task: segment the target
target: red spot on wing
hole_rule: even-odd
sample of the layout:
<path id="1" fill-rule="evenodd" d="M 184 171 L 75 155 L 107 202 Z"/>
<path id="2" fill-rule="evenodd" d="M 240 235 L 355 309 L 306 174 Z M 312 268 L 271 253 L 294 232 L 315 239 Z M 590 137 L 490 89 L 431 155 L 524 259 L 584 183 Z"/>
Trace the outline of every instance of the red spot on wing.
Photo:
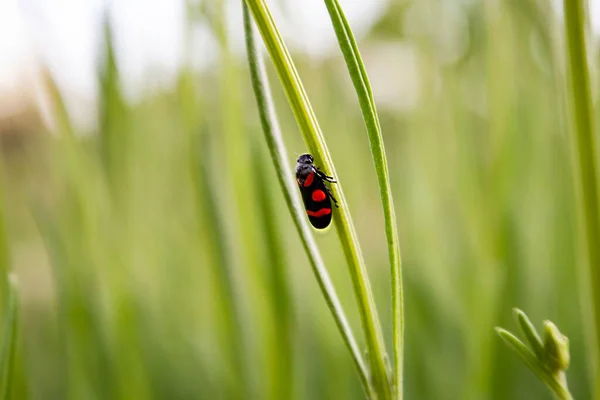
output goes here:
<path id="1" fill-rule="evenodd" d="M 326 199 L 327 197 L 324 191 L 317 189 L 312 192 L 312 200 L 316 202 L 320 202 Z"/>
<path id="2" fill-rule="evenodd" d="M 316 211 L 307 210 L 307 214 L 310 216 L 315 217 L 319 217 L 330 214 L 331 212 L 331 208 L 323 208 L 319 210 L 315 212 Z"/>
<path id="3" fill-rule="evenodd" d="M 311 186 L 314 180 L 314 172 L 311 172 L 306 178 L 304 182 L 304 187 L 308 187 Z"/>

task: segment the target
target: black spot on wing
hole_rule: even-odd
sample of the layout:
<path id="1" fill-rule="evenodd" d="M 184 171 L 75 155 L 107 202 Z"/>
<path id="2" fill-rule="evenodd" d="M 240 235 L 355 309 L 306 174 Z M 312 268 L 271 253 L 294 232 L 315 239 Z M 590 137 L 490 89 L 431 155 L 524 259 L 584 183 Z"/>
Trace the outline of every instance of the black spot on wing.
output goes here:
<path id="1" fill-rule="evenodd" d="M 309 220 L 315 229 L 323 229 L 327 227 L 330 223 L 332 218 L 332 214 L 330 212 L 329 214 L 318 217 L 309 216 Z"/>

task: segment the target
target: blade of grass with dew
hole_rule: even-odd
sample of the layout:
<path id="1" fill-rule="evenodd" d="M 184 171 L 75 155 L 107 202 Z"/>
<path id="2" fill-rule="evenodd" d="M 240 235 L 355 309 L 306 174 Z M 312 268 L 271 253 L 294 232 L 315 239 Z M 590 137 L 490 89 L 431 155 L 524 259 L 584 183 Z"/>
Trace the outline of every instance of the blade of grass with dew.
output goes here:
<path id="1" fill-rule="evenodd" d="M 295 182 L 288 167 L 288 158 L 277 119 L 266 75 L 254 37 L 254 32 L 247 5 L 243 3 L 245 33 L 248 59 L 253 89 L 255 94 L 261 122 L 267 143 L 285 199 L 299 234 L 324 297 L 343 339 L 351 354 L 366 392 L 370 397 L 375 394 L 368 377 L 368 372 L 353 334 L 319 251 L 310 228 L 306 220 L 303 206 L 299 198 Z"/>
<path id="2" fill-rule="evenodd" d="M 391 276 L 393 323 L 394 378 L 396 398 L 402 399 L 403 340 L 404 322 L 400 246 L 396 225 L 396 219 L 390 183 L 387 161 L 380 124 L 369 80 L 354 36 L 338 0 L 325 0 L 326 5 L 341 49 L 356 91 L 368 135 L 375 167 L 377 175 L 384 215 Z"/>
<path id="3" fill-rule="evenodd" d="M 3 328 L 2 347 L 0 355 L 0 376 L 2 380 L 2 388 L 0 394 L 0 399 L 7 400 L 11 398 L 11 391 L 12 375 L 14 367 L 14 363 L 16 348 L 18 321 L 18 311 L 17 286 L 16 277 L 12 274 L 8 274 L 7 278 L 8 282 L 8 292 L 6 308 L 6 314 L 4 318 Z"/>
<path id="4" fill-rule="evenodd" d="M 390 399 L 392 390 L 388 377 L 385 359 L 385 345 L 379 320 L 364 261 L 355 230 L 340 183 L 331 186 L 332 193 L 339 201 L 340 206 L 334 217 L 338 233 L 349 268 L 367 346 L 371 376 L 374 387 L 380 399 Z M 326 173 L 336 176 L 336 172 L 328 149 L 314 113 L 290 55 L 276 26 L 264 0 L 245 0 L 258 27 L 279 77 L 303 137 L 315 159 L 323 168 Z"/>
<path id="5" fill-rule="evenodd" d="M 564 0 L 565 32 L 568 52 L 567 56 L 570 87 L 571 116 L 574 142 L 573 146 L 577 189 L 581 231 L 580 238 L 583 242 L 585 254 L 580 259 L 587 269 L 581 275 L 580 279 L 584 301 L 585 317 L 589 319 L 587 323 L 589 346 L 588 353 L 594 386 L 595 399 L 600 399 L 600 219 L 600 213 L 598 203 L 598 175 L 595 155 L 596 149 L 593 122 L 593 109 L 586 44 L 585 2 L 581 0 Z"/>

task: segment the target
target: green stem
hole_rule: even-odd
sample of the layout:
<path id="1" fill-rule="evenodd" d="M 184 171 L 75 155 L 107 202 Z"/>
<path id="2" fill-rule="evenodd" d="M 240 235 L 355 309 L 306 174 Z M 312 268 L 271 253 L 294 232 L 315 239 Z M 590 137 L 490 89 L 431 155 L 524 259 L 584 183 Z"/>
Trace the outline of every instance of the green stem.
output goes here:
<path id="1" fill-rule="evenodd" d="M 8 299 L 6 309 L 6 314 L 4 320 L 2 343 L 2 349 L 0 355 L 0 374 L 2 385 L 0 393 L 0 400 L 7 400 L 11 398 L 11 390 L 16 348 L 18 320 L 17 285 L 15 276 L 8 274 Z"/>
<path id="2" fill-rule="evenodd" d="M 244 3 L 244 25 L 249 66 L 251 75 L 252 84 L 266 141 L 271 155 L 284 196 L 322 292 L 337 326 L 358 370 L 361 381 L 368 395 L 373 397 L 374 393 L 369 380 L 367 371 L 358 346 L 314 239 L 311 229 L 306 220 L 303 206 L 299 196 L 295 181 L 288 167 L 288 158 L 277 119 L 264 67 L 255 42 L 253 29 L 247 6 Z"/>
<path id="3" fill-rule="evenodd" d="M 339 236 L 349 268 L 355 294 L 357 299 L 361 321 L 368 349 L 371 376 L 378 395 L 380 399 L 391 399 L 391 386 L 388 379 L 385 363 L 385 346 L 373 296 L 368 279 L 365 266 L 353 224 L 346 203 L 341 184 L 332 185 L 332 192 L 339 201 L 340 205 L 338 212 L 334 213 L 334 218 Z M 273 62 L 303 137 L 315 159 L 323 168 L 325 172 L 333 176 L 337 175 L 323 136 L 298 74 L 287 49 L 264 0 L 245 0 L 252 14 Z"/>
<path id="4" fill-rule="evenodd" d="M 587 271 L 582 275 L 581 280 L 586 296 L 586 308 L 589 312 L 589 331 L 591 366 L 593 373 L 592 382 L 595 382 L 595 398 L 600 400 L 600 262 L 600 225 L 598 205 L 598 189 L 595 153 L 596 149 L 593 124 L 593 109 L 590 88 L 590 81 L 586 47 L 585 28 L 586 24 L 584 4 L 584 0 L 564 0 L 565 29 L 567 41 L 568 55 L 568 68 L 570 83 L 572 120 L 574 132 L 575 170 L 578 187 L 578 197 L 580 212 L 580 220 L 583 231 L 582 240 L 585 247 L 585 261 L 587 265 Z"/>
<path id="5" fill-rule="evenodd" d="M 402 399 L 403 356 L 403 340 L 404 324 L 400 245 L 396 227 L 396 218 L 394 209 L 387 163 L 381 129 L 369 79 L 352 31 L 340 5 L 337 0 L 325 0 L 326 5 L 341 49 L 356 91 L 368 135 L 379 186 L 384 215 L 388 248 L 391 277 L 393 330 L 394 368 L 395 398 Z"/>

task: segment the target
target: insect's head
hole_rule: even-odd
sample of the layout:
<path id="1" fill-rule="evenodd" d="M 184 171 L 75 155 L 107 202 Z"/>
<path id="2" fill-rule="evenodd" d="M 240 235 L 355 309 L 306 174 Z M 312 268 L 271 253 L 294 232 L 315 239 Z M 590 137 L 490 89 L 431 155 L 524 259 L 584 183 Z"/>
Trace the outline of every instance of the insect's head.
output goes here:
<path id="1" fill-rule="evenodd" d="M 303 154 L 297 159 L 296 172 L 296 176 L 301 179 L 305 178 L 308 175 L 313 171 L 313 162 L 314 160 L 312 155 L 308 154 Z"/>
<path id="2" fill-rule="evenodd" d="M 300 164 L 313 164 L 314 160 L 313 156 L 307 153 L 305 154 L 303 154 L 298 158 L 297 163 Z"/>

